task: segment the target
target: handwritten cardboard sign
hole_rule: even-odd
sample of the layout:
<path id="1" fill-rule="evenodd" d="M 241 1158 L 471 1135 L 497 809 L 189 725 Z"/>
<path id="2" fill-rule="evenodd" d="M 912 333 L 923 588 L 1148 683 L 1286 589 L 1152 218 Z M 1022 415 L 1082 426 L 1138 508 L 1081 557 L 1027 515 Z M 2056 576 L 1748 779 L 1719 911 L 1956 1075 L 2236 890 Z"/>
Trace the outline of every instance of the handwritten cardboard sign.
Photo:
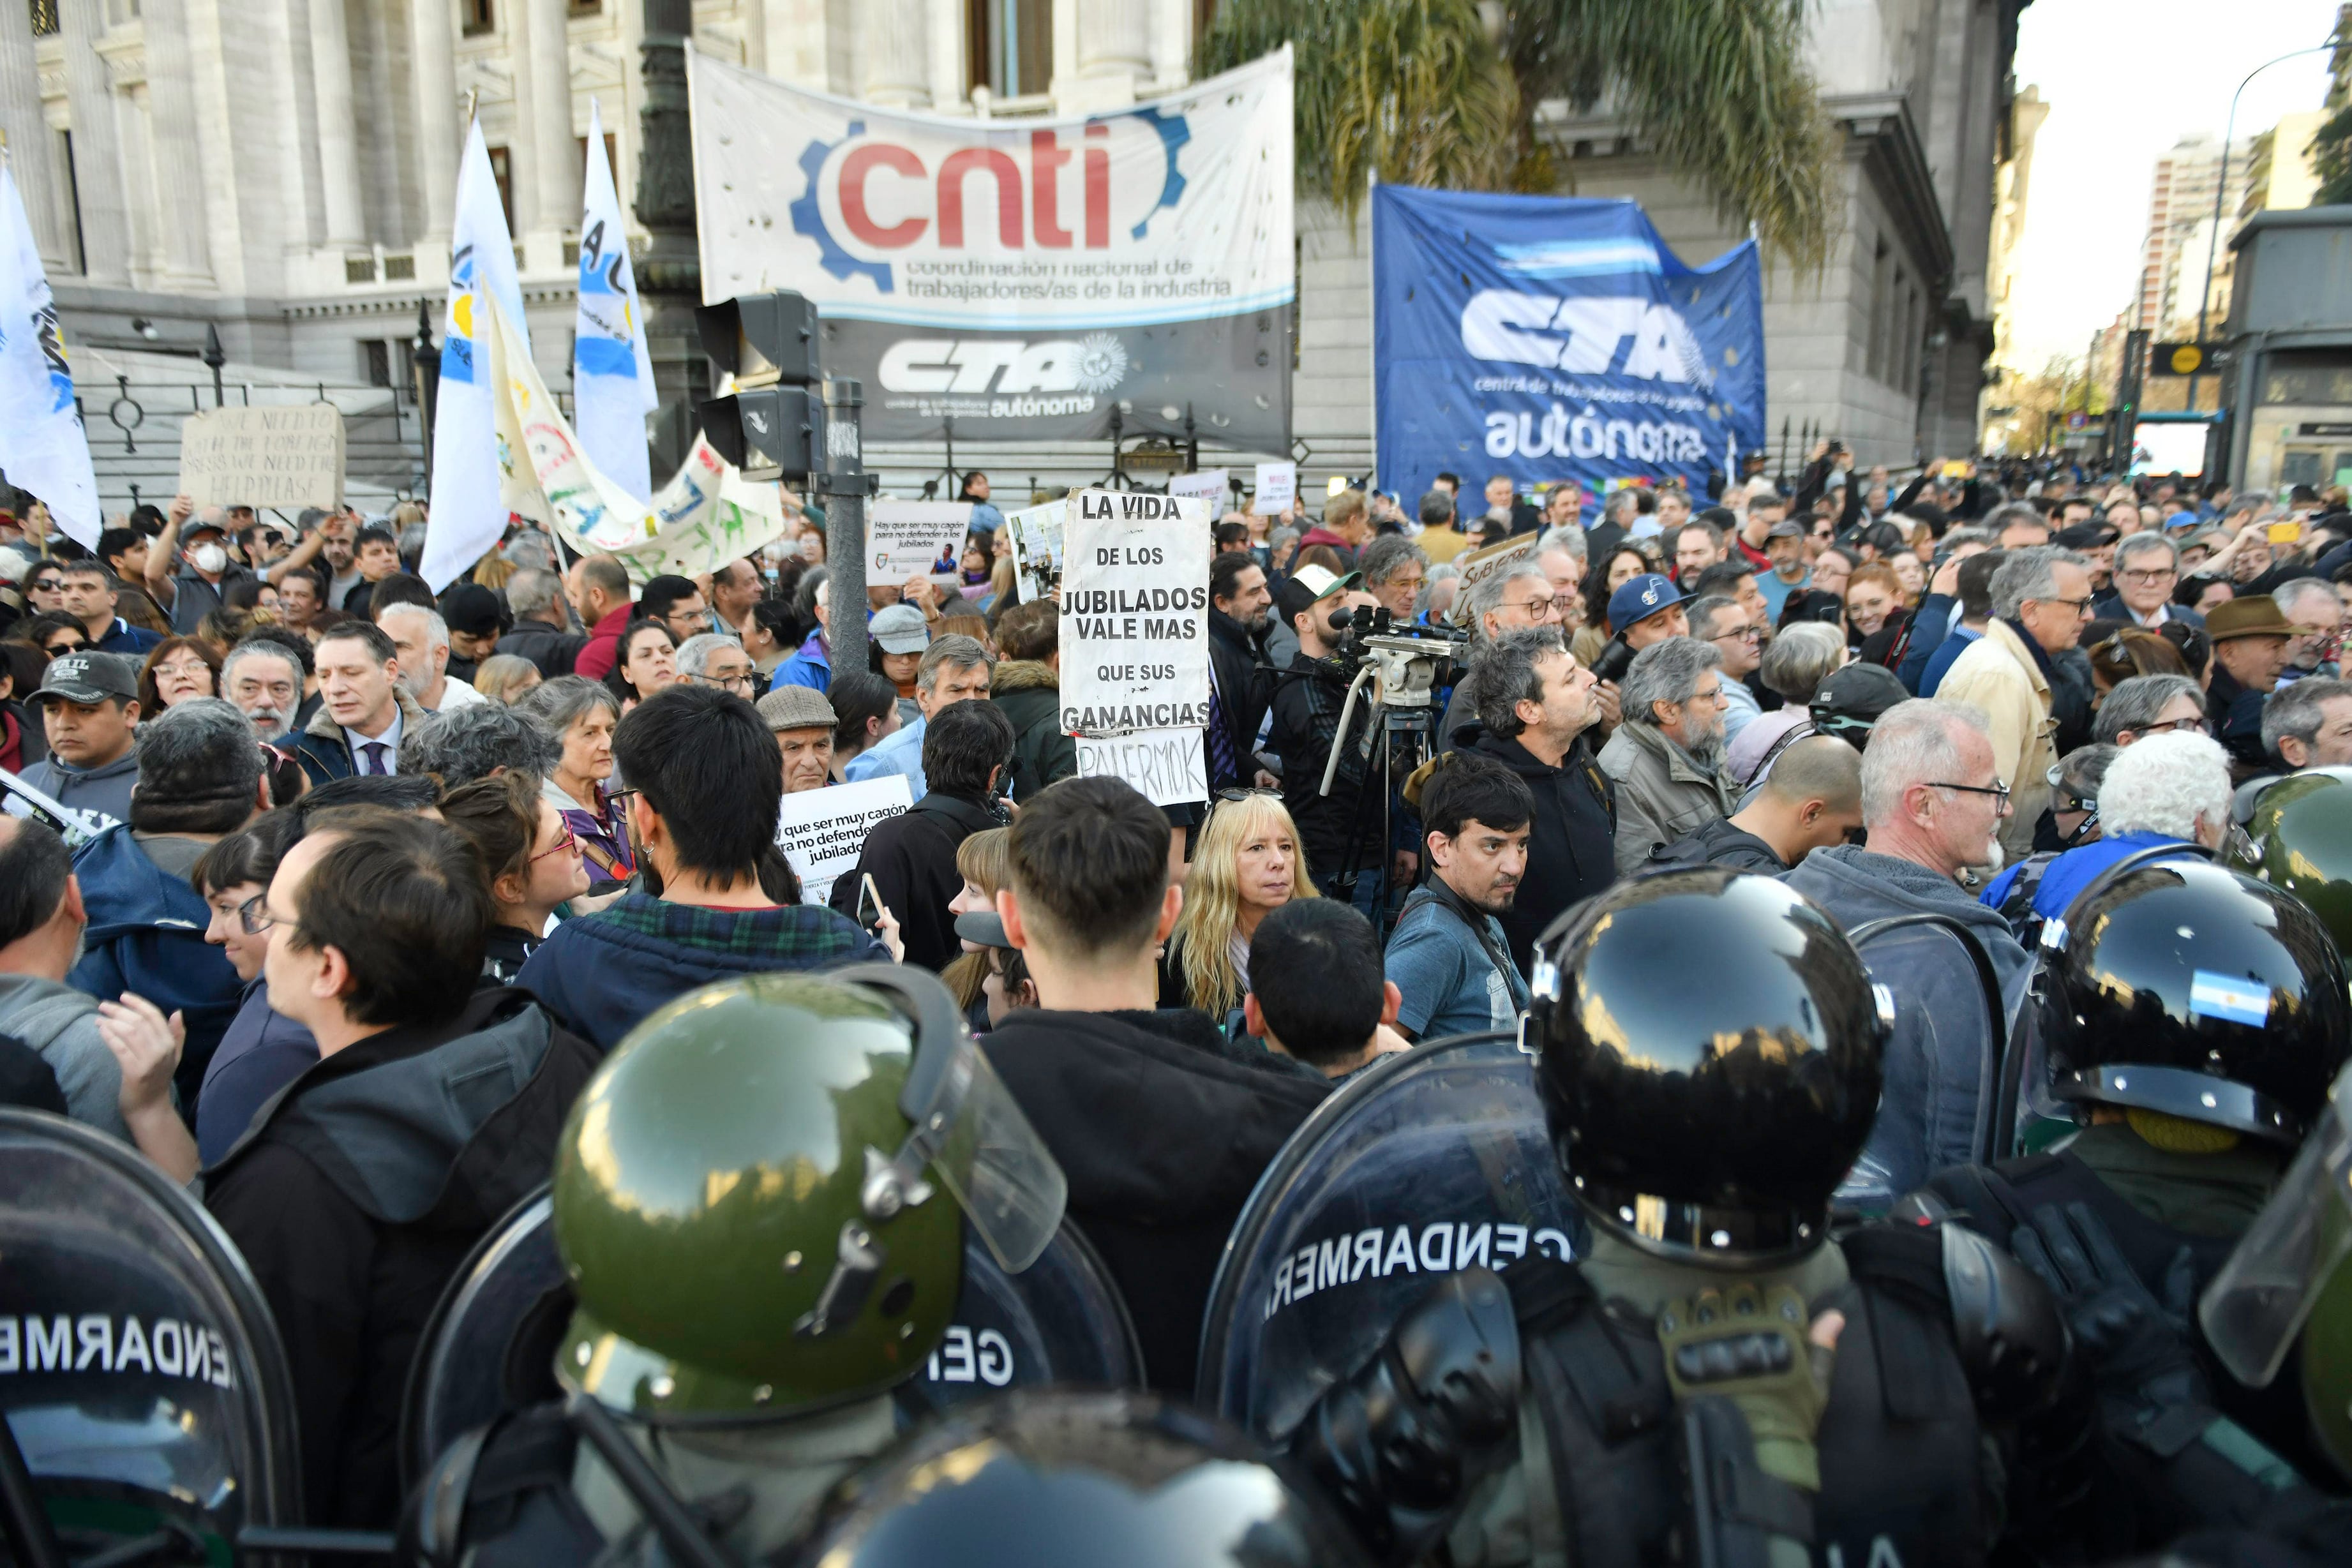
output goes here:
<path id="1" fill-rule="evenodd" d="M 179 486 L 198 507 L 236 505 L 290 509 L 313 507 L 332 509 L 342 505 L 345 439 L 341 413 L 330 403 L 273 407 L 224 408 L 190 415 L 182 427 Z"/>

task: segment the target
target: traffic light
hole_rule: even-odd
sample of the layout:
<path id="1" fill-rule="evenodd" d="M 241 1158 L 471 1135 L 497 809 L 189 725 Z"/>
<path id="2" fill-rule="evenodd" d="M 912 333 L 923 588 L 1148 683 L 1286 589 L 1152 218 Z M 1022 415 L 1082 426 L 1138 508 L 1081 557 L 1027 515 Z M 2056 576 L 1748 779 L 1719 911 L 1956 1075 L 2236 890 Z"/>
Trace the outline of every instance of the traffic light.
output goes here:
<path id="1" fill-rule="evenodd" d="M 825 469 L 824 412 L 821 391 L 808 386 L 770 385 L 740 390 L 733 394 L 698 402 L 696 413 L 707 437 L 719 455 L 751 479 L 801 478 Z"/>
<path id="2" fill-rule="evenodd" d="M 735 391 L 697 404 L 698 419 L 715 451 L 751 478 L 803 477 L 824 469 L 824 419 L 817 313 L 814 304 L 793 292 L 776 292 L 740 297 L 697 309 L 698 334 L 715 371 L 734 378 Z"/>

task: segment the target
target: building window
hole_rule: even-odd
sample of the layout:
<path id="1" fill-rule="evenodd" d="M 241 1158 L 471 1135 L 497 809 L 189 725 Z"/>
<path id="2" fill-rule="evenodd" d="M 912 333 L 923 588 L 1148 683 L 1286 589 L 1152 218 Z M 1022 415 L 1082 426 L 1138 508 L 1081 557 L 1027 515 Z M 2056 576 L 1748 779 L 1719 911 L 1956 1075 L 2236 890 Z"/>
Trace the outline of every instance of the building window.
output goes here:
<path id="1" fill-rule="evenodd" d="M 1052 22 L 1053 0 L 968 0 L 967 37 L 970 41 L 969 76 L 972 87 L 985 87 L 999 99 L 1045 93 L 1050 87 L 1053 56 Z"/>
<path id="2" fill-rule="evenodd" d="M 1874 379 L 1885 380 L 1886 347 L 1890 334 L 1888 319 L 1889 304 L 1887 280 L 1889 250 L 1882 239 L 1874 246 L 1871 277 L 1865 363 L 1865 373 Z"/>
<path id="3" fill-rule="evenodd" d="M 376 279 L 376 263 L 373 254 L 345 256 L 347 284 L 373 283 Z"/>
<path id="4" fill-rule="evenodd" d="M 604 9 L 603 0 L 570 0 L 569 14 L 575 18 L 600 16 Z"/>
<path id="5" fill-rule="evenodd" d="M 504 217 L 509 232 L 513 232 L 515 220 L 512 195 L 511 161 L 509 149 L 504 145 L 489 146 L 487 151 L 499 193 Z"/>
<path id="6" fill-rule="evenodd" d="M 394 385 L 390 346 L 385 340 L 369 340 L 361 341 L 363 362 L 364 384 L 373 387 L 389 387 Z"/>
<path id="7" fill-rule="evenodd" d="M 488 34 L 496 30 L 496 21 L 493 0 L 460 0 L 460 9 L 463 36 L 475 37 Z"/>
<path id="8" fill-rule="evenodd" d="M 414 253 L 395 255 L 387 255 L 383 259 L 383 277 L 386 281 L 397 281 L 413 280 L 415 276 Z"/>
<path id="9" fill-rule="evenodd" d="M 60 23 L 57 0 L 28 0 L 32 33 L 36 37 L 56 36 L 60 30 Z"/>

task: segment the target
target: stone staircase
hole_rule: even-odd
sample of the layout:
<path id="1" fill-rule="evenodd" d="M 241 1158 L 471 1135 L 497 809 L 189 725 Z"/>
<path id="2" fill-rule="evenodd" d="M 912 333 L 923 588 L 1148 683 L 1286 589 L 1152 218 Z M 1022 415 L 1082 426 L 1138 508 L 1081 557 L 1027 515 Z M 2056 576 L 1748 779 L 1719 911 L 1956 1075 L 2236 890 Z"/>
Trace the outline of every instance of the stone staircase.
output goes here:
<path id="1" fill-rule="evenodd" d="M 76 356 L 73 369 L 103 509 L 110 522 L 141 502 L 167 507 L 177 488 L 181 429 L 190 415 L 216 406 L 212 371 L 198 361 L 178 356 L 84 348 Z M 324 381 L 274 368 L 230 363 L 221 370 L 221 398 L 229 407 L 334 403 L 345 417 L 345 498 L 364 514 L 382 514 L 398 500 L 424 488 L 424 452 L 419 414 L 405 389 L 365 387 Z"/>

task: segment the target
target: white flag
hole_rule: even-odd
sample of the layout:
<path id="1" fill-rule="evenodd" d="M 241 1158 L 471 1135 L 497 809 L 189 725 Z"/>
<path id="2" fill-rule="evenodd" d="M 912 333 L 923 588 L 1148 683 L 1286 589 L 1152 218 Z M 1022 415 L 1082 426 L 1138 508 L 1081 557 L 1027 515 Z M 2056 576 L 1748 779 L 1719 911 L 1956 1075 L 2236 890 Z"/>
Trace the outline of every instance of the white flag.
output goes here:
<path id="1" fill-rule="evenodd" d="M 64 348 L 54 298 L 13 175 L 0 163 L 0 465 L 10 482 L 43 501 L 67 535 L 86 549 L 95 551 L 102 522 L 92 463 Z"/>
<path id="2" fill-rule="evenodd" d="M 599 106 L 593 98 L 579 254 L 572 422 L 581 443 L 604 475 L 640 498 L 651 496 L 651 482 L 644 416 L 658 404 L 623 218 L 604 147 Z"/>
<path id="3" fill-rule="evenodd" d="M 478 121 L 470 128 L 461 161 L 453 226 L 451 270 L 434 431 L 430 522 L 420 574 L 437 594 L 499 543 L 507 522 L 494 420 L 486 300 L 495 297 L 528 350 L 528 333 L 510 236 Z"/>

